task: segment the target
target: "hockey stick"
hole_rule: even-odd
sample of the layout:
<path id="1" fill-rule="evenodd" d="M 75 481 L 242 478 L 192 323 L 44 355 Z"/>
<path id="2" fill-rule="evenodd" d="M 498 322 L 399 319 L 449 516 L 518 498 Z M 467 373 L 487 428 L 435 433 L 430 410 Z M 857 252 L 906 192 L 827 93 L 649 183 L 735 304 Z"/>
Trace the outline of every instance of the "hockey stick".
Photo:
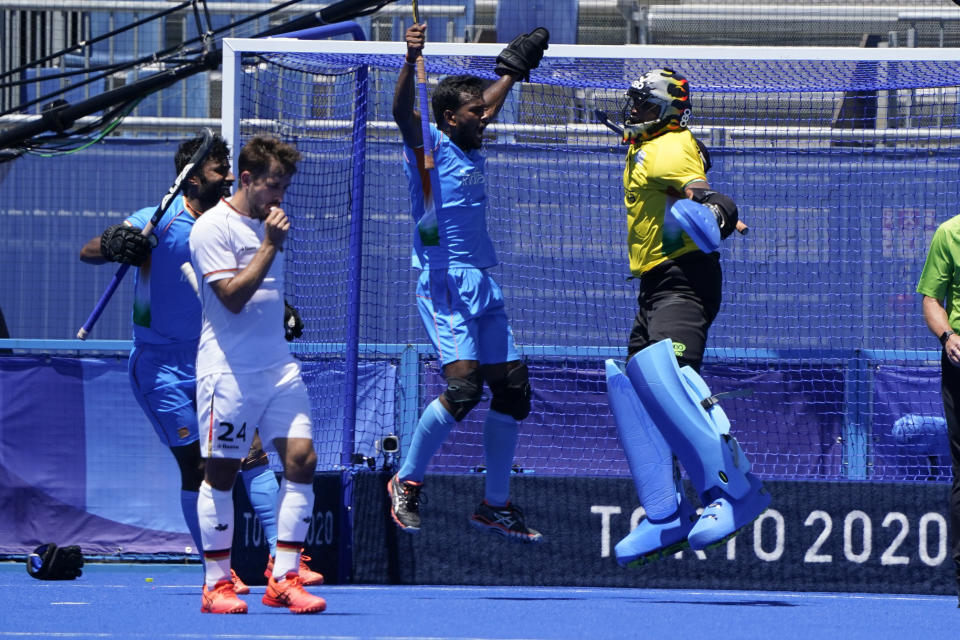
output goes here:
<path id="1" fill-rule="evenodd" d="M 423 141 L 424 167 L 428 171 L 435 168 L 430 139 L 429 118 L 425 63 L 424 57 L 422 53 L 416 60 L 416 67 L 417 87 L 420 111 L 421 129 Z M 412 0 L 413 19 L 415 24 L 420 24 L 417 0 Z"/>
<path id="2" fill-rule="evenodd" d="M 623 128 L 617 124 L 610 120 L 606 112 L 596 108 L 593 113 L 597 122 L 604 125 L 608 128 L 622 137 L 623 135 Z"/>
<path id="3" fill-rule="evenodd" d="M 593 113 L 597 123 L 602 124 L 615 133 L 622 137 L 624 132 L 623 127 L 612 121 L 608 116 L 606 112 L 596 108 Z M 743 221 L 738 220 L 736 227 L 736 231 L 742 235 L 748 235 L 750 228 Z"/>
<path id="4" fill-rule="evenodd" d="M 174 199 L 182 189 L 183 183 L 193 176 L 200 167 L 211 149 L 214 139 L 214 132 L 208 128 L 204 128 L 201 133 L 202 139 L 200 146 L 177 177 L 151 218 L 142 231 L 142 236 L 148 236 L 159 222 Z M 85 340 L 94 325 L 100 316 L 131 265 L 121 264 L 88 318 L 77 334 L 78 339 Z"/>
<path id="5" fill-rule="evenodd" d="M 181 272 L 185 279 L 199 299 L 201 298 L 198 281 L 193 268 L 190 262 L 183 262 L 180 267 Z"/>

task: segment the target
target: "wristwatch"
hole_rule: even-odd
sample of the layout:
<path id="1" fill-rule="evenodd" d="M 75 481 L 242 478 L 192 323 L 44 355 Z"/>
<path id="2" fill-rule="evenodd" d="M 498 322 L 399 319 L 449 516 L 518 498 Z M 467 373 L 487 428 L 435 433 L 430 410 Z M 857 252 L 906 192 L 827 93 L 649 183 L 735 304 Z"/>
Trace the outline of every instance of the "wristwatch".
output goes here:
<path id="1" fill-rule="evenodd" d="M 945 346 L 948 339 L 951 335 L 955 335 L 955 332 L 952 330 L 946 330 L 939 336 L 939 340 L 942 346 Z"/>

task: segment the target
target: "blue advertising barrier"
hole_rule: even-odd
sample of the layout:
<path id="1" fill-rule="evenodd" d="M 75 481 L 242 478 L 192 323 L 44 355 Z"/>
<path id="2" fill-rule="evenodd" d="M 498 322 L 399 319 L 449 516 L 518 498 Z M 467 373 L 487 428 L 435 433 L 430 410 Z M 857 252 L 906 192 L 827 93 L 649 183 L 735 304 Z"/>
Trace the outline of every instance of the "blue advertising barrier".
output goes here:
<path id="1" fill-rule="evenodd" d="M 717 548 L 701 552 L 688 551 L 637 569 L 620 569 L 613 556 L 613 547 L 643 515 L 630 479 L 515 476 L 512 485 L 512 499 L 523 508 L 528 524 L 544 534 L 543 544 L 525 545 L 472 529 L 467 520 L 484 494 L 481 475 L 427 475 L 423 491 L 430 498 L 421 509 L 423 524 L 417 536 L 398 531 L 386 513 L 385 474 L 364 473 L 355 477 L 354 581 L 359 583 L 611 586 L 637 587 L 952 594 L 957 591 L 949 551 L 946 510 L 948 487 L 940 484 L 766 481 L 774 499 L 769 509 L 735 538 Z"/>

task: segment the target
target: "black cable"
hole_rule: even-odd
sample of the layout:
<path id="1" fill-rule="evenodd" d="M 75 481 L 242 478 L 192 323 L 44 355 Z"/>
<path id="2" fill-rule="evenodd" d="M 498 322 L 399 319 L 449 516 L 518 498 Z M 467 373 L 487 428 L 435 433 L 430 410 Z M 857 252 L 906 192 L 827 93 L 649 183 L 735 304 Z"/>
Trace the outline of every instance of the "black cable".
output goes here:
<path id="1" fill-rule="evenodd" d="M 119 66 L 126 63 L 114 63 L 108 64 L 79 68 L 39 77 L 23 79 L 0 84 L 0 89 L 4 89 L 16 87 L 41 81 L 69 78 L 74 76 L 81 75 L 103 71 L 108 71 L 112 72 L 119 70 Z M 78 83 L 74 85 L 70 85 L 69 90 L 83 85 Z"/>
<path id="2" fill-rule="evenodd" d="M 33 99 L 3 111 L 0 116 L 17 112 L 38 104 L 42 104 L 62 95 L 68 90 L 75 89 L 104 79 L 122 70 L 136 68 L 149 63 L 162 63 L 166 62 L 156 54 L 152 54 L 133 61 L 117 64 L 102 73 L 97 74 L 69 86 Z M 182 50 L 182 46 L 165 50 L 172 54 L 190 53 Z"/>
<path id="3" fill-rule="evenodd" d="M 263 11 L 252 14 L 218 29 L 212 29 L 180 44 L 125 63 L 118 63 L 112 67 L 103 67 L 104 73 L 85 79 L 70 86 L 44 95 L 1 112 L 0 116 L 18 112 L 38 104 L 46 103 L 70 90 L 96 82 L 120 71 L 137 67 L 149 63 L 158 63 L 167 62 L 166 58 L 176 53 L 188 54 L 194 51 L 185 49 L 188 45 L 201 44 L 203 49 L 207 49 L 216 36 L 252 21 L 262 18 L 303 1 L 304 0 L 289 0 Z M 259 33 L 252 37 L 267 37 L 319 25 L 333 23 L 374 13 L 384 6 L 397 0 L 343 0 L 317 12 L 311 13 Z M 177 10 L 192 4 L 196 12 L 196 0 L 190 0 L 177 6 Z M 155 19 L 171 12 L 166 11 L 150 18 Z M 370 5 L 372 1 L 373 5 L 358 9 L 358 5 Z M 207 11 L 205 0 L 203 9 Z"/>
<path id="4" fill-rule="evenodd" d="M 94 122 L 83 126 L 69 133 L 40 136 L 32 139 L 30 143 L 23 146 L 23 150 L 34 154 L 65 155 L 81 150 L 94 144 L 106 136 L 142 101 L 143 97 L 138 97 L 110 109 Z M 93 131 L 97 134 L 89 136 Z"/>
<path id="5" fill-rule="evenodd" d="M 0 79 L 40 65 L 65 55 L 75 50 L 87 47 L 120 34 L 126 31 L 161 18 L 189 5 L 196 0 L 187 0 L 182 3 L 119 28 L 88 40 L 82 41 L 71 46 L 33 61 L 11 70 L 0 73 Z M 1 88 L 8 85 L 0 85 Z"/>
<path id="6" fill-rule="evenodd" d="M 85 79 L 70 86 L 41 96 L 1 112 L 0 116 L 18 112 L 38 104 L 44 104 L 65 93 L 67 89 L 74 89 L 100 80 L 116 72 L 141 66 L 150 63 L 159 63 L 164 62 L 166 57 L 179 53 L 184 54 L 193 52 L 185 48 L 191 45 L 212 41 L 215 35 L 226 32 L 251 21 L 259 19 L 303 1 L 304 0 L 289 0 L 231 23 L 220 29 L 209 31 L 179 44 L 125 63 L 118 63 L 111 72 L 104 73 Z M 191 4 L 195 0 L 191 0 L 183 6 Z M 203 53 L 201 48 L 197 53 Z"/>
<path id="7" fill-rule="evenodd" d="M 67 132 L 76 120 L 101 110 L 108 110 L 98 121 L 97 127 L 102 127 L 106 117 L 121 111 L 135 99 L 139 101 L 146 95 L 163 89 L 187 77 L 219 66 L 221 54 L 219 47 L 210 48 L 214 36 L 281 10 L 303 0 L 288 0 L 269 9 L 243 18 L 220 29 L 211 29 L 195 38 L 140 59 L 140 63 L 150 61 L 167 64 L 174 53 L 185 54 L 187 46 L 200 42 L 202 47 L 197 60 L 190 61 L 173 69 L 164 70 L 125 86 L 115 89 L 73 105 L 65 102 L 43 112 L 40 119 L 5 131 L 0 131 L 0 156 L 11 156 L 2 149 L 26 146 L 25 142 L 51 130 L 58 132 L 53 138 L 63 138 L 75 134 Z M 311 13 L 260 33 L 254 37 L 266 37 L 370 14 L 395 0 L 343 0 L 318 12 Z M 17 110 L 48 100 L 64 93 L 65 89 L 18 106 Z M 110 74 L 101 74 L 98 78 L 73 85 L 70 90 Z M 117 65 L 115 70 L 138 65 L 137 63 Z M 90 130 L 96 125 L 88 125 L 80 130 Z M 13 158 L 0 157 L 0 162 Z M 195 16 L 199 12 L 194 1 Z M 21 155 L 14 150 L 13 157 Z"/>
<path id="8" fill-rule="evenodd" d="M 46 131 L 55 131 L 63 133 L 70 128 L 77 119 L 130 100 L 134 98 L 144 96 L 167 87 L 182 79 L 203 71 L 210 70 L 219 66 L 219 60 L 214 52 L 193 62 L 153 74 L 135 82 L 101 94 L 72 105 L 65 102 L 43 112 L 40 118 L 9 129 L 0 131 L 0 149 L 22 145 L 23 141 L 34 137 Z"/>
<path id="9" fill-rule="evenodd" d="M 204 26 L 200 13 L 198 3 L 194 0 L 192 5 L 197 31 L 201 38 L 203 48 L 205 53 L 209 48 L 212 29 L 212 25 L 209 14 L 207 10 L 206 0 L 201 0 L 204 10 L 204 15 L 206 18 L 206 23 Z"/>

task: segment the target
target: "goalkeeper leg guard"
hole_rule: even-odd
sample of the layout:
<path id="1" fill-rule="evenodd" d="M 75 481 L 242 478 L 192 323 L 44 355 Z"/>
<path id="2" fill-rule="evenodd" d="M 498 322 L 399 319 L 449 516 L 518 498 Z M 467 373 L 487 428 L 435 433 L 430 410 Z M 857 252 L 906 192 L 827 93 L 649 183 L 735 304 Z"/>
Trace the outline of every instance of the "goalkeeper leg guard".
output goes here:
<path id="1" fill-rule="evenodd" d="M 738 443 L 729 433 L 729 420 L 716 402 L 710 402 L 711 394 L 703 379 L 689 367 L 679 368 L 670 339 L 664 339 L 642 350 L 628 363 L 627 374 L 641 401 L 686 471 L 706 507 L 687 537 L 692 549 L 702 549 L 720 543 L 757 518 L 770 504 L 770 496 L 758 479 L 749 473 L 750 465 Z"/>
<path id="2" fill-rule="evenodd" d="M 616 422 L 621 443 L 630 468 L 641 504 L 646 512 L 646 518 L 640 521 L 634 530 L 615 546 L 617 562 L 623 566 L 637 566 L 683 549 L 687 546 L 686 537 L 697 518 L 695 511 L 678 487 L 672 452 L 652 421 L 619 363 L 613 360 L 606 360 L 608 399 Z"/>

